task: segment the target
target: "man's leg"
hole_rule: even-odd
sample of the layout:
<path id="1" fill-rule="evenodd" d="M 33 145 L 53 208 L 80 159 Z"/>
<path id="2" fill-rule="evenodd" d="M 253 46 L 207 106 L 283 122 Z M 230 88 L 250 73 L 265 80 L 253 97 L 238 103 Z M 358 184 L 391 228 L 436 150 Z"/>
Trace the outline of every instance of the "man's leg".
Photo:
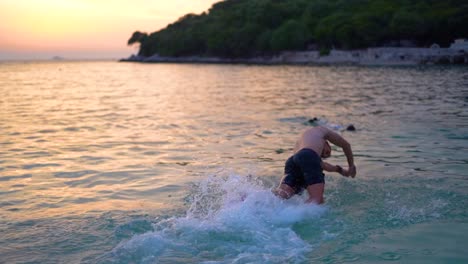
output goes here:
<path id="1" fill-rule="evenodd" d="M 324 190 L 324 185 L 325 181 L 324 176 L 321 165 L 321 159 L 319 155 L 310 149 L 303 149 L 297 153 L 294 157 L 294 161 L 300 168 L 303 174 L 304 181 L 309 195 L 309 199 L 305 202 L 311 203 L 315 203 L 320 204 L 324 202 L 323 196 Z"/>
<path id="2" fill-rule="evenodd" d="M 296 190 L 291 186 L 296 186 L 297 180 L 297 178 L 301 176 L 300 174 L 300 170 L 296 165 L 293 160 L 293 156 L 292 156 L 285 162 L 284 176 L 279 185 L 273 192 L 275 195 L 284 199 L 288 199 L 293 196 L 296 192 Z"/>
<path id="3" fill-rule="evenodd" d="M 275 195 L 280 197 L 284 199 L 288 199 L 294 195 L 295 193 L 294 189 L 289 186 L 289 185 L 282 183 L 281 185 L 276 188 L 273 192 Z"/>
<path id="4" fill-rule="evenodd" d="M 313 203 L 320 204 L 324 203 L 323 192 L 324 194 L 324 183 L 316 183 L 318 184 L 313 184 L 308 186 L 307 189 L 309 195 L 309 199 L 305 202 L 309 203 Z"/>

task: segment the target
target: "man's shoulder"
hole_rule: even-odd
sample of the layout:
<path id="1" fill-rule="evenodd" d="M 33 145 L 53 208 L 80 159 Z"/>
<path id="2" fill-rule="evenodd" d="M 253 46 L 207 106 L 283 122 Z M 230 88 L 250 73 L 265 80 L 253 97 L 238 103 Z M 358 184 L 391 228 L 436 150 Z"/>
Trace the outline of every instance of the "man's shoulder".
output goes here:
<path id="1" fill-rule="evenodd" d="M 327 127 L 323 126 L 315 126 L 317 127 L 312 127 L 306 130 L 306 133 L 319 133 L 325 135 L 327 132 L 328 134 L 329 129 Z"/>
<path id="2" fill-rule="evenodd" d="M 310 139 L 314 138 L 316 140 L 320 139 L 324 139 L 328 133 L 329 130 L 327 128 L 318 126 L 316 127 L 309 128 L 303 132 L 301 139 L 302 138 L 306 138 Z"/>

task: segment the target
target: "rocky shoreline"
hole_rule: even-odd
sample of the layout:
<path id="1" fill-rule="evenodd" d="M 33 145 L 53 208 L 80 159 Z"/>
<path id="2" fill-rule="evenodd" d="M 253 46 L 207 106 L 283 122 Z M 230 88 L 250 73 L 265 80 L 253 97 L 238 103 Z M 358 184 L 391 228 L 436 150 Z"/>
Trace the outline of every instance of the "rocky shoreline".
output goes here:
<path id="1" fill-rule="evenodd" d="M 468 53 L 464 50 L 449 48 L 441 48 L 437 47 L 427 48 L 416 48 L 383 47 L 379 48 L 372 48 L 348 51 L 342 50 L 331 50 L 328 55 L 321 55 L 319 51 L 285 51 L 275 56 L 267 57 L 238 58 L 232 59 L 213 57 L 192 56 L 188 57 L 166 57 L 155 55 L 149 57 L 145 57 L 133 55 L 128 58 L 119 60 L 123 62 L 166 63 L 195 63 L 238 64 L 264 64 L 268 65 L 295 64 L 335 65 L 339 64 L 354 65 L 421 65 L 444 64 L 455 64 L 468 65 Z"/>

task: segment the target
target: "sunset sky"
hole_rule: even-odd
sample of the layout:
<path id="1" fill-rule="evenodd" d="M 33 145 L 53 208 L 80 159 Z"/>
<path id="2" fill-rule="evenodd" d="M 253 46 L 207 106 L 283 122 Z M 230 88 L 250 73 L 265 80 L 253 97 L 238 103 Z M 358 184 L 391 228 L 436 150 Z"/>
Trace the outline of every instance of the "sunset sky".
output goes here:
<path id="1" fill-rule="evenodd" d="M 125 44 L 133 32 L 137 30 L 148 32 L 153 32 L 165 27 L 169 23 L 188 13 L 194 13 L 198 14 L 209 9 L 212 4 L 221 0 L 80 0 L 0 0 L 0 16 L 3 20 L 0 24 L 0 60 L 29 59 L 49 59 L 54 56 L 59 56 L 67 58 L 116 58 L 127 57 L 132 53 L 136 53 L 136 47 L 129 47 Z"/>

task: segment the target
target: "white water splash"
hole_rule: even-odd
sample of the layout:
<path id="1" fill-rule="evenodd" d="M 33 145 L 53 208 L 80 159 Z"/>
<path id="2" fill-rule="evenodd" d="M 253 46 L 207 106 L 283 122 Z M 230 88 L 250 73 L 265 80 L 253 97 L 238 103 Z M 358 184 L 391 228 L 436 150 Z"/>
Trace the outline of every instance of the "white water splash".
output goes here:
<path id="1" fill-rule="evenodd" d="M 270 189 L 262 185 L 258 180 L 248 176 L 231 175 L 226 177 L 218 176 L 213 176 L 195 185 L 193 192 L 189 198 L 190 206 L 185 216 L 181 217 L 175 217 L 156 223 L 154 227 L 156 231 L 134 236 L 129 240 L 122 243 L 112 251 L 116 262 L 159 263 L 265 263 L 299 263 L 305 261 L 305 254 L 314 247 L 302 239 L 293 229 L 293 224 L 319 217 L 326 211 L 325 207 L 304 203 L 304 197 L 295 197 L 286 201 L 279 199 L 272 194 Z"/>
<path id="2" fill-rule="evenodd" d="M 440 211 L 445 208 L 448 204 L 447 202 L 441 199 L 432 198 L 432 199 L 415 202 L 415 204 L 406 203 L 402 204 L 398 202 L 399 197 L 392 197 L 387 195 L 387 199 L 385 200 L 387 215 L 387 219 L 392 223 L 396 225 L 402 224 L 423 222 L 429 219 L 435 219 L 440 217 Z"/>

